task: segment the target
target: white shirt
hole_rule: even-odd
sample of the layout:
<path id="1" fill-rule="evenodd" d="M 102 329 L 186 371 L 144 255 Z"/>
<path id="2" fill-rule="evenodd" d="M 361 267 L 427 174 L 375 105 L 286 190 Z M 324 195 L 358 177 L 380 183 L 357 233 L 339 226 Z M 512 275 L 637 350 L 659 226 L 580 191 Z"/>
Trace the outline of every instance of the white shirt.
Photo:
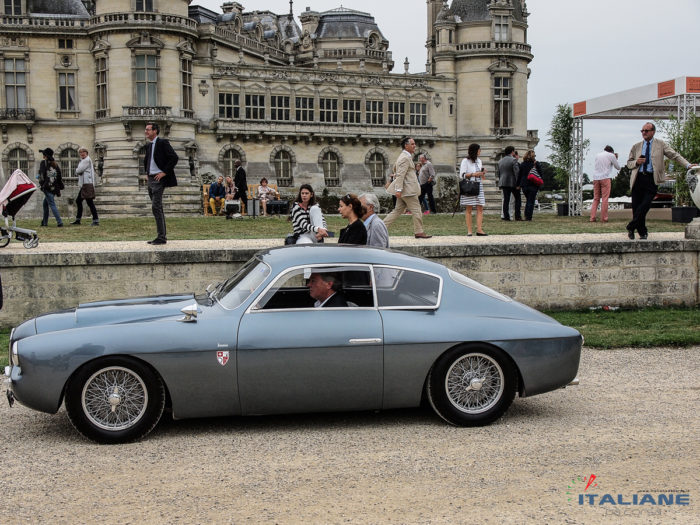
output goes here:
<path id="1" fill-rule="evenodd" d="M 155 175 L 161 172 L 162 171 L 157 165 L 154 159 L 154 154 L 156 142 L 158 138 L 157 136 L 152 142 L 151 155 L 151 157 L 149 167 L 149 174 L 151 175 Z"/>
<path id="2" fill-rule="evenodd" d="M 482 163 L 479 157 L 475 163 L 468 158 L 464 158 L 461 163 L 460 168 L 460 175 L 463 179 L 467 175 L 478 172 L 482 170 Z"/>
<path id="3" fill-rule="evenodd" d="M 620 170 L 620 166 L 617 159 L 614 154 L 607 151 L 604 151 L 597 154 L 595 158 L 593 180 L 602 180 L 612 178 L 611 171 L 613 167 L 618 170 Z"/>

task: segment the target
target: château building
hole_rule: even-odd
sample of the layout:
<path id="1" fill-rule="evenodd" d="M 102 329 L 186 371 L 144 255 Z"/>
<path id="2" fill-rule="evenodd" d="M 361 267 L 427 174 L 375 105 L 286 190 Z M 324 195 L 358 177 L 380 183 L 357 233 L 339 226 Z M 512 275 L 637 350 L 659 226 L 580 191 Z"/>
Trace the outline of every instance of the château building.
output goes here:
<path id="1" fill-rule="evenodd" d="M 58 202 L 66 214 L 73 197 L 79 146 L 88 148 L 99 173 L 97 205 L 103 215 L 141 215 L 151 213 L 141 166 L 145 147 L 143 131 L 146 121 L 156 121 L 181 158 L 176 170 L 179 186 L 166 191 L 166 212 L 184 214 L 202 213 L 200 185 L 220 175 L 233 175 L 235 159 L 242 160 L 252 184 L 265 176 L 289 196 L 295 195 L 300 184 L 310 183 L 319 194 L 376 191 L 381 197 L 404 135 L 415 137 L 419 152 L 431 159 L 438 173 L 438 193 L 454 186 L 456 168 L 471 142 L 482 144 L 482 158 L 493 174 L 504 147 L 510 144 L 523 151 L 536 146 L 538 134 L 527 129 L 527 83 L 533 56 L 527 41 L 527 11 L 524 0 L 427 0 L 427 59 L 424 73 L 410 74 L 408 61 L 396 64 L 385 35 L 371 14 L 341 7 L 321 12 L 306 9 L 296 20 L 291 13 L 276 14 L 266 10 L 247 11 L 238 2 L 224 2 L 219 13 L 183 0 L 4 0 L 0 41 L 0 118 L 2 185 L 17 166 L 32 176 L 37 173 L 43 147 L 53 148 L 68 187 Z M 36 197 L 27 207 L 38 214 L 42 199 Z"/>

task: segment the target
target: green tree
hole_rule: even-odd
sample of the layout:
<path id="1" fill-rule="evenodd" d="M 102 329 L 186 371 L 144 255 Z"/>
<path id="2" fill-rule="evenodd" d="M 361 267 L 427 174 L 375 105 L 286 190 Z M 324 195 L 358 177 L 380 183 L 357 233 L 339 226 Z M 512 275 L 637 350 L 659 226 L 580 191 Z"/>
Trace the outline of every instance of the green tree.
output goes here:
<path id="1" fill-rule="evenodd" d="M 700 159 L 700 117 L 693 114 L 683 123 L 673 116 L 667 121 L 657 122 L 657 127 L 666 137 L 671 148 L 677 152 L 690 162 L 694 162 Z M 685 167 L 670 162 L 668 173 L 675 177 L 675 206 L 689 206 L 693 204 L 685 174 Z"/>
<path id="2" fill-rule="evenodd" d="M 622 164 L 619 173 L 612 181 L 610 197 L 630 196 L 630 182 L 631 170 L 626 165 Z"/>
<path id="3" fill-rule="evenodd" d="M 556 171 L 554 167 L 550 163 L 543 161 L 539 163 L 541 168 L 541 172 L 540 174 L 544 182 L 544 183 L 541 189 L 546 190 L 550 190 L 559 189 L 555 181 Z"/>
<path id="4" fill-rule="evenodd" d="M 550 129 L 548 133 L 549 143 L 547 146 L 551 151 L 549 158 L 556 171 L 556 181 L 559 186 L 563 188 L 567 188 L 570 175 L 573 169 L 573 147 L 572 134 L 574 125 L 573 112 L 570 106 L 563 104 L 556 105 L 555 113 L 550 124 Z M 590 142 L 587 138 L 582 144 L 583 156 L 589 147 Z"/>

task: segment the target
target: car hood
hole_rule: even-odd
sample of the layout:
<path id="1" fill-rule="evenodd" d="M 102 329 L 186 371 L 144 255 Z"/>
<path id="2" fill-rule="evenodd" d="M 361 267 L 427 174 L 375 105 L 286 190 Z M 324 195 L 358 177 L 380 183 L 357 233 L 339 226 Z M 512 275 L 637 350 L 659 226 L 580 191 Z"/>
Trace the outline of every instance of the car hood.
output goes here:
<path id="1" fill-rule="evenodd" d="M 100 325 L 121 324 L 127 323 L 152 321 L 182 314 L 179 310 L 195 301 L 194 296 L 190 295 L 167 295 L 94 302 L 81 304 L 75 309 L 52 313 L 40 316 L 35 319 L 36 333 L 42 333 Z"/>

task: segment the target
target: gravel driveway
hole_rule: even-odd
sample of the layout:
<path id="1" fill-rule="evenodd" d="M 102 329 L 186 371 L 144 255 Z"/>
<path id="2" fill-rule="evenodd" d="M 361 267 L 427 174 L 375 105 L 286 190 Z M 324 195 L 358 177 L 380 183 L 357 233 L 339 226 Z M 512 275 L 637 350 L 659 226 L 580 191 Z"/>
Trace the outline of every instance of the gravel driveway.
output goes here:
<path id="1" fill-rule="evenodd" d="M 582 385 L 530 398 L 516 400 L 506 416 L 490 427 L 466 429 L 447 426 L 427 409 L 371 413 L 193 420 L 163 423 L 144 442 L 119 446 L 99 446 L 83 440 L 72 428 L 62 408 L 55 417 L 0 403 L 3 459 L 0 512 L 2 523 L 451 523 L 698 523 L 700 514 L 700 347 L 688 349 L 584 350 L 580 372 Z M 595 474 L 598 493 L 628 498 L 637 492 L 688 491 L 690 506 L 580 506 L 577 500 L 584 485 L 578 480 L 573 486 L 573 500 L 568 502 L 567 489 L 573 479 Z"/>

